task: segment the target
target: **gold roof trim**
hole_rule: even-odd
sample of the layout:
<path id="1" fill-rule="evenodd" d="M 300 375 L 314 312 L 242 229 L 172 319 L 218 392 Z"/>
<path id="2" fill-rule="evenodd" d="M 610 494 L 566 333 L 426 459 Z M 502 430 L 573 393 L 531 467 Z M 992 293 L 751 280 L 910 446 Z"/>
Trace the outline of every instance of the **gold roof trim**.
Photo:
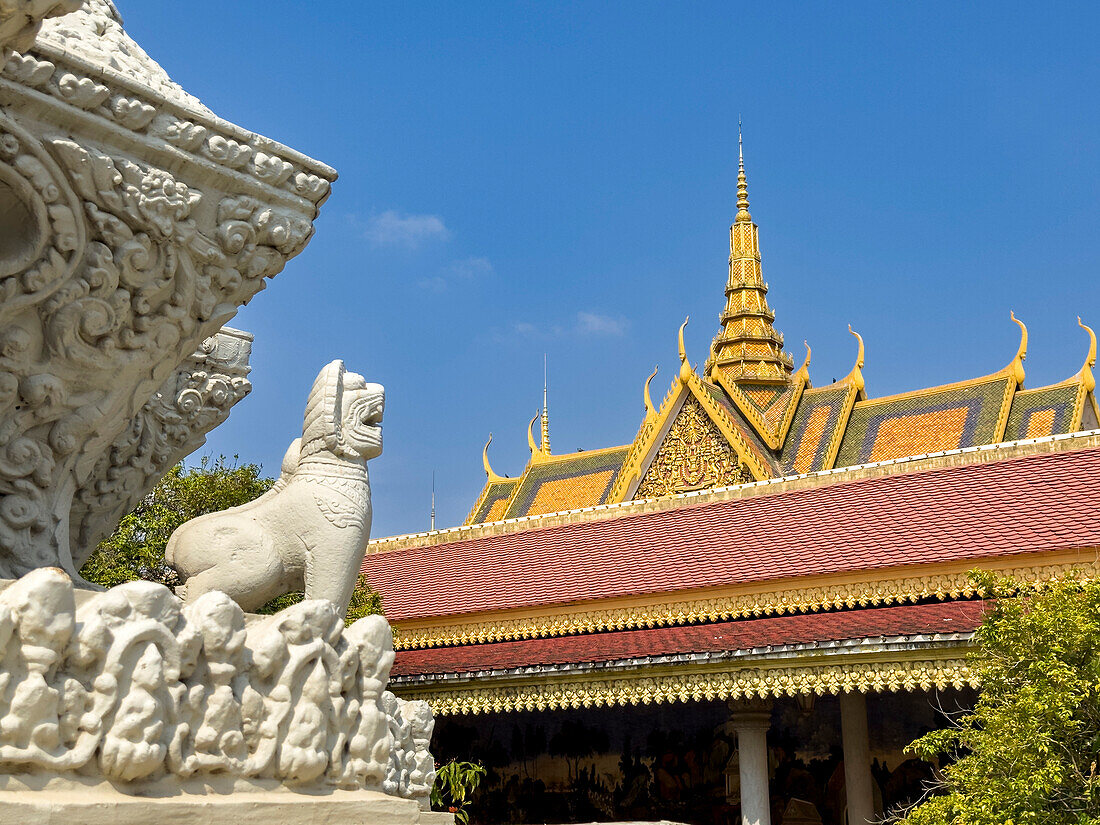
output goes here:
<path id="1" fill-rule="evenodd" d="M 460 622 L 453 616 L 394 623 L 395 649 L 413 649 L 562 636 L 586 633 L 702 623 L 735 619 L 909 603 L 931 598 L 942 600 L 974 597 L 979 594 L 968 573 L 976 567 L 1031 581 L 1042 581 L 1074 570 L 1090 577 L 1100 577 L 1100 547 L 976 559 L 765 582 L 747 583 L 723 587 L 602 600 L 570 605 L 558 605 L 466 615 Z"/>
<path id="2" fill-rule="evenodd" d="M 785 663 L 732 667 L 728 663 L 684 665 L 674 668 L 644 667 L 629 672 L 601 673 L 532 679 L 472 680 L 445 688 L 396 687 L 403 699 L 424 699 L 438 715 L 455 715 L 667 703 L 760 697 L 786 697 L 798 695 L 833 695 L 845 692 L 876 693 L 971 687 L 978 687 L 978 679 L 965 654 L 970 645 L 959 640 L 911 650 L 800 656 Z"/>

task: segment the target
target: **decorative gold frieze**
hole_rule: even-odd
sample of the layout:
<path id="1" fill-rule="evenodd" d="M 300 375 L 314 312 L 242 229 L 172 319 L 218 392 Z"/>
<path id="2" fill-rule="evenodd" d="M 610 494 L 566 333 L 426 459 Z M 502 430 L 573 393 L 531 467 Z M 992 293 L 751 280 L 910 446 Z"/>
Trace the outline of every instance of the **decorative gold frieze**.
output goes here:
<path id="1" fill-rule="evenodd" d="M 640 669 L 627 676 L 596 676 L 518 681 L 496 684 L 480 681 L 467 685 L 422 690 L 397 688 L 402 698 L 427 700 L 436 714 L 451 715 L 699 701 L 759 697 L 836 694 L 846 692 L 874 693 L 970 687 L 978 687 L 978 680 L 963 651 L 957 648 L 921 651 L 918 658 L 890 657 L 889 661 L 861 655 L 861 661 L 838 663 L 808 663 L 779 667 L 749 667 L 654 674 L 651 669 Z"/>
<path id="2" fill-rule="evenodd" d="M 702 408 L 693 395 L 688 394 L 664 441 L 659 448 L 636 493 L 634 498 L 652 498 L 691 490 L 718 487 L 748 482 L 755 479 L 742 465 L 736 452 Z"/>

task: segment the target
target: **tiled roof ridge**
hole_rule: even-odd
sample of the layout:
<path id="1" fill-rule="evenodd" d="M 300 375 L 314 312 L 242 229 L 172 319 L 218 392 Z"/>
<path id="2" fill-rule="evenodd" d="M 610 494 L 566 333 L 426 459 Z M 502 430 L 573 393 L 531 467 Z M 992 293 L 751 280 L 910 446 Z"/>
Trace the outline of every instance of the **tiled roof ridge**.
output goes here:
<path id="1" fill-rule="evenodd" d="M 657 499 L 635 500 L 483 524 L 477 524 L 370 540 L 367 554 L 409 552 L 432 546 L 463 543 L 483 538 L 521 532 L 532 532 L 597 521 L 612 521 L 684 507 L 698 507 L 733 500 L 867 482 L 895 475 L 929 474 L 980 464 L 1022 461 L 1055 454 L 1100 449 L 1100 429 L 1082 432 L 982 445 L 786 476 L 727 487 L 681 493 Z M 907 472 L 904 468 L 910 464 L 915 466 Z"/>

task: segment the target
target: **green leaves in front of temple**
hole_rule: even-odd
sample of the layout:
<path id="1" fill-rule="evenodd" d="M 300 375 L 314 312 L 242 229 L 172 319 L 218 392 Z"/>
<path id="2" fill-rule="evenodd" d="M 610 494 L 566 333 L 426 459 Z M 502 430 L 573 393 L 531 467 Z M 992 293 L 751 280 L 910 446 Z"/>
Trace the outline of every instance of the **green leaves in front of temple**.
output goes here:
<path id="1" fill-rule="evenodd" d="M 482 765 L 464 761 L 452 760 L 437 768 L 436 778 L 431 791 L 431 804 L 437 808 L 441 808 L 454 814 L 457 825 L 467 825 L 469 818 L 468 807 L 472 796 L 486 774 L 486 770 Z"/>
<path id="2" fill-rule="evenodd" d="M 177 575 L 164 561 L 165 547 L 173 531 L 185 522 L 198 516 L 247 503 L 267 491 L 275 480 L 260 476 L 261 466 L 248 463 L 239 465 L 223 456 L 212 460 L 204 456 L 198 466 L 186 467 L 181 463 L 172 467 L 131 513 L 125 516 L 114 533 L 99 544 L 79 573 L 89 581 L 106 587 L 141 579 L 172 586 L 179 584 Z"/>
<path id="3" fill-rule="evenodd" d="M 1065 577 L 1036 589 L 986 573 L 972 575 L 994 601 L 975 637 L 978 647 L 972 658 L 981 680 L 981 693 L 974 711 L 961 717 L 953 727 L 931 732 L 912 744 L 909 749 L 930 762 L 940 755 L 956 760 L 941 770 L 941 795 L 931 797 L 901 821 L 906 825 L 1092 825 L 1100 824 L 1100 582 Z"/>

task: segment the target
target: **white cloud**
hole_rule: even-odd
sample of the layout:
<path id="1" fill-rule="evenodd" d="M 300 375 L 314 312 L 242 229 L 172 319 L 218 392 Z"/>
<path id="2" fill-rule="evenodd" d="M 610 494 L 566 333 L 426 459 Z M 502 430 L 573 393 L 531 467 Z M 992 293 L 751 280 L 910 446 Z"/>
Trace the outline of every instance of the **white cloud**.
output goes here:
<path id="1" fill-rule="evenodd" d="M 624 335 L 629 323 L 623 318 L 615 318 L 597 313 L 585 311 L 581 311 L 576 314 L 575 322 L 567 326 L 557 324 L 547 325 L 538 325 L 527 322 L 513 322 L 510 326 L 511 332 L 522 337 L 546 339 L 552 338 L 597 336 L 620 337 Z"/>
<path id="2" fill-rule="evenodd" d="M 612 317 L 592 312 L 580 311 L 577 315 L 577 331 L 583 335 L 600 335 L 612 337 L 620 337 L 625 333 L 628 323 L 625 319 Z"/>
<path id="3" fill-rule="evenodd" d="M 434 292 L 442 292 L 452 285 L 456 285 L 461 282 L 471 282 L 491 275 L 494 271 L 491 262 L 485 257 L 472 257 L 450 263 L 436 275 L 423 278 L 418 281 L 419 286 Z"/>
<path id="4" fill-rule="evenodd" d="M 493 273 L 492 263 L 485 257 L 471 257 L 451 263 L 445 271 L 456 279 L 469 280 L 485 277 Z"/>
<path id="5" fill-rule="evenodd" d="M 391 209 L 368 218 L 364 235 L 374 246 L 397 246 L 414 250 L 429 241 L 444 241 L 450 238 L 451 234 L 440 217 L 433 215 L 408 215 Z"/>

